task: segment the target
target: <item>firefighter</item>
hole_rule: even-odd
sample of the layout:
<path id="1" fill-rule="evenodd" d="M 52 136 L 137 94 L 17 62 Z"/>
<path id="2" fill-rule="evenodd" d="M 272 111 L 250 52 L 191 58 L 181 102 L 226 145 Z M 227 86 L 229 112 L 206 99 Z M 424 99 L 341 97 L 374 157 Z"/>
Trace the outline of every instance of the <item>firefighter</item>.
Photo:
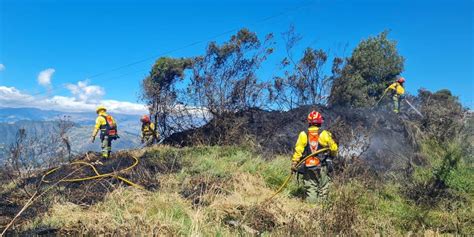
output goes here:
<path id="1" fill-rule="evenodd" d="M 295 151 L 292 160 L 291 170 L 303 175 L 303 180 L 306 191 L 308 201 L 313 203 L 326 198 L 331 180 L 330 175 L 333 169 L 332 159 L 337 156 L 338 148 L 337 143 L 333 140 L 332 135 L 329 131 L 321 130 L 321 126 L 323 122 L 323 117 L 319 112 L 313 111 L 307 116 L 308 124 L 308 129 L 307 133 L 304 131 L 300 132 L 298 139 L 295 146 Z M 298 168 L 298 164 L 301 159 L 323 148 L 328 148 L 328 151 L 309 158 L 302 164 Z"/>
<path id="2" fill-rule="evenodd" d="M 396 113 L 399 113 L 400 109 L 400 102 L 405 92 L 403 85 L 405 81 L 406 80 L 402 77 L 400 77 L 397 81 L 393 83 L 388 87 L 386 89 L 384 93 L 391 92 L 394 105 L 393 111 Z"/>
<path id="3" fill-rule="evenodd" d="M 97 115 L 96 122 L 91 138 L 91 142 L 94 143 L 96 137 L 100 130 L 100 136 L 102 152 L 102 158 L 110 158 L 112 140 L 119 138 L 117 131 L 117 125 L 115 121 L 112 116 L 111 116 L 106 113 L 107 109 L 103 106 L 98 106 L 96 110 Z"/>
<path id="4" fill-rule="evenodd" d="M 150 146 L 154 144 L 157 141 L 158 137 L 156 134 L 155 125 L 154 123 L 150 121 L 150 117 L 147 115 L 143 115 L 140 120 L 142 124 L 141 131 L 141 143 L 145 146 Z"/>

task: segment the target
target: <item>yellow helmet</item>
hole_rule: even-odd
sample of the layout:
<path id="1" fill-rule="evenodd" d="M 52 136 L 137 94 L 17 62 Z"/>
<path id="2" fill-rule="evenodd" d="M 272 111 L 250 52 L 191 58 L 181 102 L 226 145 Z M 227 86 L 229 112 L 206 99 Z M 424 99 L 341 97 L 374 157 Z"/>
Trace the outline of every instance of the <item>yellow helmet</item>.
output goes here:
<path id="1" fill-rule="evenodd" d="M 102 109 L 105 113 L 107 111 L 106 107 L 102 105 L 99 105 L 96 109 L 96 113 L 98 114 Z"/>

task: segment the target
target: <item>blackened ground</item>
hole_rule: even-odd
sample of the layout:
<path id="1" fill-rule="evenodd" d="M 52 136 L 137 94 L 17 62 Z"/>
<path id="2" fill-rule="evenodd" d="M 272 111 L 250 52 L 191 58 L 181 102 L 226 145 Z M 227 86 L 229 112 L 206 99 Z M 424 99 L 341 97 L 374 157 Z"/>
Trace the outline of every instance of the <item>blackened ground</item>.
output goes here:
<path id="1" fill-rule="evenodd" d="M 409 113 L 398 115 L 384 108 L 375 109 L 371 108 L 354 109 L 337 107 L 329 108 L 322 106 L 304 106 L 287 112 L 275 111 L 266 111 L 258 109 L 254 109 L 214 119 L 203 127 L 174 134 L 165 140 L 165 144 L 182 146 L 203 145 L 233 145 L 249 140 L 244 138 L 250 138 L 259 151 L 266 154 L 284 154 L 291 155 L 299 133 L 307 130 L 306 116 L 311 110 L 316 110 L 322 113 L 325 122 L 322 128 L 330 131 L 341 148 L 341 157 L 345 159 L 355 156 L 359 156 L 370 161 L 373 166 L 379 169 L 385 169 L 400 165 L 398 161 L 405 160 L 414 153 L 416 143 L 410 135 L 414 134 L 408 123 L 418 124 L 417 116 Z"/>
<path id="2" fill-rule="evenodd" d="M 20 183 L 10 192 L 0 192 L 0 226 L 4 226 L 20 211 L 23 206 L 35 191 L 41 193 L 48 190 L 48 192 L 35 201 L 21 216 L 15 224 L 20 224 L 26 220 L 30 220 L 41 215 L 43 213 L 47 212 L 54 200 L 61 199 L 64 201 L 87 206 L 102 201 L 108 193 L 121 186 L 129 186 L 118 179 L 111 177 L 75 182 L 57 182 L 64 178 L 71 179 L 88 177 L 96 175 L 89 166 L 82 166 L 70 164 L 61 165 L 58 170 L 45 177 L 48 183 L 40 182 L 46 171 L 38 171 L 33 177 L 24 180 Z M 148 190 L 154 190 L 160 187 L 157 174 L 162 174 L 179 171 L 182 167 L 179 160 L 173 154 L 165 155 L 159 159 L 152 159 L 151 154 L 145 153 L 139 159 L 138 165 L 131 170 L 126 172 L 121 172 L 117 174 L 143 187 Z M 113 172 L 117 172 L 131 166 L 135 160 L 131 158 L 132 154 L 126 151 L 113 153 L 111 159 L 101 159 L 100 154 L 92 153 L 85 154 L 75 157 L 74 161 L 81 161 L 91 163 L 98 161 L 102 162 L 94 165 L 100 174 L 104 174 Z M 50 191 L 48 187 L 53 187 Z M 15 233 L 13 228 L 11 233 Z"/>

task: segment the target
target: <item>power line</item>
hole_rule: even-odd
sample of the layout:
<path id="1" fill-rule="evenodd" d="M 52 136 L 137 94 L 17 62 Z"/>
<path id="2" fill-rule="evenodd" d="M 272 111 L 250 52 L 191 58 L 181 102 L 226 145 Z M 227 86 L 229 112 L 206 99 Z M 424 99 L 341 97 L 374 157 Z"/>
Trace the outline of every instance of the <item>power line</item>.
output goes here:
<path id="1" fill-rule="evenodd" d="M 220 37 L 236 31 L 240 29 L 240 27 L 237 27 L 220 33 L 202 40 L 196 41 L 187 45 L 177 48 L 155 55 L 144 58 L 137 61 L 126 64 L 112 69 L 95 74 L 88 77 L 86 77 L 90 79 L 94 78 L 99 77 L 108 73 L 112 72 L 138 64 L 145 62 L 151 59 L 156 58 L 182 50 L 199 44 L 204 43 L 209 41 Z M 291 9 L 287 10 L 271 16 L 262 19 L 253 23 L 249 26 L 260 24 L 270 20 L 287 14 L 294 11 L 304 8 L 313 4 L 314 3 L 310 3 Z"/>
<path id="2" fill-rule="evenodd" d="M 98 73 L 97 73 L 85 78 L 88 79 L 97 78 L 105 75 L 112 72 L 118 71 L 122 69 L 130 67 L 147 61 L 151 59 L 158 58 L 181 50 L 203 43 L 207 42 L 228 34 L 238 31 L 242 27 L 236 27 L 212 36 L 205 39 L 199 40 L 186 45 L 151 56 L 114 68 Z M 290 9 L 286 10 L 274 15 L 266 17 L 260 20 L 250 24 L 247 26 L 253 26 L 261 24 L 268 21 L 288 14 L 295 11 L 311 6 L 315 2 L 307 2 L 309 3 Z M 57 88 L 51 89 L 46 92 L 31 94 L 32 96 L 45 95 L 50 93 L 59 91 L 65 89 L 65 85 Z M 138 72 L 147 71 L 142 69 L 131 73 L 130 72 L 113 77 L 104 79 L 101 81 L 106 81 L 118 78 Z"/>

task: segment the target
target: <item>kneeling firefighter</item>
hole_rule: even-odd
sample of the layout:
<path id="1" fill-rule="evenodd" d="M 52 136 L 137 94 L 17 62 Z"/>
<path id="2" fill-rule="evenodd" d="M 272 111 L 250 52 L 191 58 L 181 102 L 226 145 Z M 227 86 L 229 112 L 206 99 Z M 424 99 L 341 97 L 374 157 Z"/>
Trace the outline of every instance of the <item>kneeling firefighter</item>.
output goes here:
<path id="1" fill-rule="evenodd" d="M 142 124 L 141 131 L 141 143 L 145 146 L 150 146 L 154 144 L 158 139 L 155 128 L 155 124 L 154 123 L 150 121 L 150 117 L 147 115 L 143 115 L 140 120 Z"/>
<path id="2" fill-rule="evenodd" d="M 308 115 L 308 134 L 304 131 L 300 132 L 298 139 L 295 146 L 295 151 L 292 160 L 291 170 L 303 175 L 303 180 L 306 191 L 308 201 L 313 203 L 318 201 L 318 200 L 326 198 L 328 190 L 331 180 L 330 175 L 333 170 L 333 166 L 332 159 L 337 156 L 338 149 L 338 145 L 333 139 L 331 133 L 325 130 L 320 132 L 320 129 L 323 122 L 323 117 L 319 112 L 313 111 Z M 298 167 L 298 164 L 301 159 L 323 148 L 328 148 L 328 151 L 309 158 Z"/>
<path id="3" fill-rule="evenodd" d="M 100 129 L 100 136 L 102 152 L 102 158 L 109 158 L 111 151 L 111 144 L 113 140 L 119 138 L 117 131 L 117 125 L 115 121 L 112 116 L 111 116 L 106 113 L 107 109 L 103 106 L 97 106 L 96 112 L 98 115 L 91 139 L 91 142 L 94 143 L 96 136 Z"/>

